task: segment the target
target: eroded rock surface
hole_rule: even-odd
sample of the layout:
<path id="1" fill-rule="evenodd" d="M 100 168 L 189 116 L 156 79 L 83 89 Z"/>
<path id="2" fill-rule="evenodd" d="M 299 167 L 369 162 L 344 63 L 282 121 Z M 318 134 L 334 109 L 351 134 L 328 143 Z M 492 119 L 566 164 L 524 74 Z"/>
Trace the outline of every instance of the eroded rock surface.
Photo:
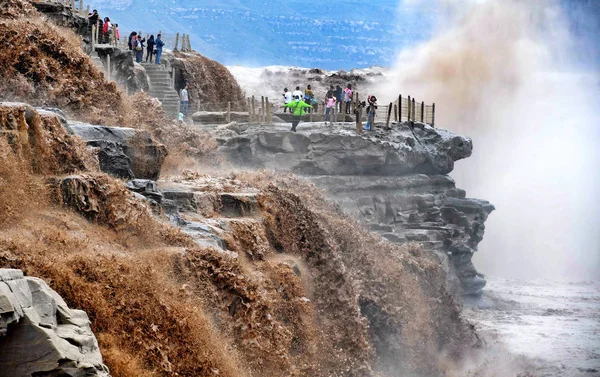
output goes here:
<path id="1" fill-rule="evenodd" d="M 21 270 L 7 269 L 0 269 L 0 377 L 61 376 L 88 376 L 109 377 L 108 368 L 103 364 L 97 341 L 90 328 L 90 322 L 85 312 L 68 308 L 63 299 L 42 280 L 34 277 L 24 277 Z"/>
<path id="2" fill-rule="evenodd" d="M 120 178 L 129 179 L 135 178 L 155 180 L 159 178 L 162 165 L 167 155 L 167 150 L 165 146 L 155 141 L 147 131 L 120 127 L 108 127 L 75 122 L 69 122 L 67 126 L 69 132 L 85 140 L 89 146 L 99 149 L 98 156 L 100 167 L 103 171 Z"/>
<path id="3" fill-rule="evenodd" d="M 457 135 L 450 132 L 421 125 L 412 130 L 407 126 L 395 127 L 392 132 L 378 131 L 357 136 L 352 129 L 341 127 L 330 128 L 322 125 L 317 126 L 313 123 L 300 125 L 301 132 L 294 133 L 284 131 L 280 128 L 254 127 L 246 128 L 233 137 L 221 138 L 220 152 L 228 155 L 233 162 L 243 166 L 291 171 L 295 173 L 311 175 L 373 175 L 396 176 L 415 173 L 434 174 L 447 174 L 453 170 L 455 161 L 469 157 L 472 151 L 472 141 L 468 138 Z"/>
<path id="4" fill-rule="evenodd" d="M 471 261 L 472 256 L 483 237 L 487 217 L 495 208 L 486 201 L 467 198 L 464 190 L 456 188 L 454 181 L 447 175 L 453 170 L 455 161 L 469 157 L 473 147 L 471 139 L 440 129 L 421 124 L 392 124 L 392 131 L 386 131 L 381 128 L 358 136 L 351 125 L 330 127 L 313 123 L 301 123 L 297 133 L 287 131 L 283 126 L 255 127 L 244 125 L 228 127 L 228 133 L 214 130 L 221 145 L 218 150 L 239 166 L 292 172 L 306 176 L 319 187 L 326 189 L 331 198 L 341 204 L 345 211 L 353 214 L 367 223 L 371 229 L 394 243 L 418 242 L 426 249 L 436 253 L 447 273 L 447 283 L 455 292 L 465 294 L 479 294 L 485 285 L 485 279 L 476 270 Z"/>

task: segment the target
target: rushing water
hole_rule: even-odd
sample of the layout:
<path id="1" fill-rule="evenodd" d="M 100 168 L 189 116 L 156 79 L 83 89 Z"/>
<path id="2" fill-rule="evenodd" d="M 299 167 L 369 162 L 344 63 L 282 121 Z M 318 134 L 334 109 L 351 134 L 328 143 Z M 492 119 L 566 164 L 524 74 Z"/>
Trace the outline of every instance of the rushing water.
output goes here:
<path id="1" fill-rule="evenodd" d="M 545 280 L 533 280 L 529 281 L 500 279 L 491 278 L 488 282 L 484 296 L 479 301 L 467 303 L 465 313 L 485 333 L 491 334 L 508 347 L 509 351 L 535 360 L 536 370 L 535 375 L 553 377 L 591 377 L 600 376 L 600 280 L 580 282 L 561 282 Z"/>

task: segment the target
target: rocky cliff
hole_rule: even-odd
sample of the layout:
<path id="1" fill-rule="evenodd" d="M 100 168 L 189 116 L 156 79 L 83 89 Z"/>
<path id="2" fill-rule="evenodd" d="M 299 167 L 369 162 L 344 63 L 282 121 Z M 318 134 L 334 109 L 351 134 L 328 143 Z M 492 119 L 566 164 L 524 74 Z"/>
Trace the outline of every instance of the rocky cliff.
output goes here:
<path id="1" fill-rule="evenodd" d="M 452 289 L 463 294 L 479 294 L 485 283 L 483 276 L 477 273 L 471 258 L 483 236 L 486 218 L 495 208 L 486 201 L 467 198 L 465 191 L 457 188 L 448 174 L 453 170 L 455 161 L 469 157 L 473 149 L 472 141 L 468 138 L 422 124 L 394 123 L 390 132 L 377 127 L 375 131 L 357 135 L 351 127 L 337 126 L 332 128 L 314 124 L 305 124 L 298 133 L 289 132 L 281 127 L 255 127 L 232 125 L 218 130 L 219 152 L 240 167 L 256 169 L 264 168 L 291 172 L 305 176 L 327 192 L 329 197 L 341 204 L 345 211 L 363 220 L 372 229 L 393 243 L 419 242 L 425 250 L 436 252 L 447 272 L 448 282 Z"/>

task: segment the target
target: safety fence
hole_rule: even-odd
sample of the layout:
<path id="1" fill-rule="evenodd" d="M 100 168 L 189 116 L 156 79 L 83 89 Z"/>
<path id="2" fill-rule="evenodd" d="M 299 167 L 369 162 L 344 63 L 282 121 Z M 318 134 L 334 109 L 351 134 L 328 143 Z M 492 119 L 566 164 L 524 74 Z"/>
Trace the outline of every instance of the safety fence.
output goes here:
<path id="1" fill-rule="evenodd" d="M 424 101 L 419 102 L 410 96 L 404 97 L 400 94 L 397 99 L 389 104 L 387 108 L 388 119 L 390 119 L 393 110 L 394 121 L 415 121 L 427 124 L 430 124 L 433 128 L 435 124 L 435 102 L 430 105 L 426 105 Z"/>
<path id="2" fill-rule="evenodd" d="M 410 96 L 406 97 L 399 95 L 397 99 L 387 105 L 378 105 L 377 115 L 380 120 L 383 116 L 385 127 L 389 129 L 391 122 L 407 122 L 414 121 L 435 126 L 435 104 L 426 105 L 423 101 L 419 102 Z M 273 115 L 282 115 L 282 106 L 273 103 L 265 96 L 252 96 L 246 98 L 246 111 L 248 115 L 248 121 L 252 123 L 273 124 Z M 346 108 L 346 103 L 339 104 L 330 115 L 330 120 L 334 122 L 345 122 L 350 118 L 359 125 L 366 121 L 368 116 L 365 108 L 366 104 L 361 99 L 360 93 L 356 91 L 350 104 L 349 114 L 345 112 Z M 231 102 L 213 103 L 206 105 L 197 102 L 194 111 L 223 112 L 227 113 L 227 122 L 231 121 Z M 313 122 L 322 122 L 326 117 L 324 100 L 320 102 L 311 112 L 305 115 L 306 120 Z"/>

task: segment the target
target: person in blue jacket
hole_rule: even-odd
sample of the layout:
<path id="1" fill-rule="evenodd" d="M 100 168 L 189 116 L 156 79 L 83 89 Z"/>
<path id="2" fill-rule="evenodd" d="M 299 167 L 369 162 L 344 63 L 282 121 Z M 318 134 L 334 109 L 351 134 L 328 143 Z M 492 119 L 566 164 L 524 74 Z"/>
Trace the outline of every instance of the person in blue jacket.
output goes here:
<path id="1" fill-rule="evenodd" d="M 155 39 L 156 51 L 156 55 L 155 62 L 156 64 L 160 64 L 160 61 L 162 53 L 162 49 L 164 45 L 164 43 L 162 40 L 162 35 L 160 34 L 158 34 L 156 40 Z"/>

